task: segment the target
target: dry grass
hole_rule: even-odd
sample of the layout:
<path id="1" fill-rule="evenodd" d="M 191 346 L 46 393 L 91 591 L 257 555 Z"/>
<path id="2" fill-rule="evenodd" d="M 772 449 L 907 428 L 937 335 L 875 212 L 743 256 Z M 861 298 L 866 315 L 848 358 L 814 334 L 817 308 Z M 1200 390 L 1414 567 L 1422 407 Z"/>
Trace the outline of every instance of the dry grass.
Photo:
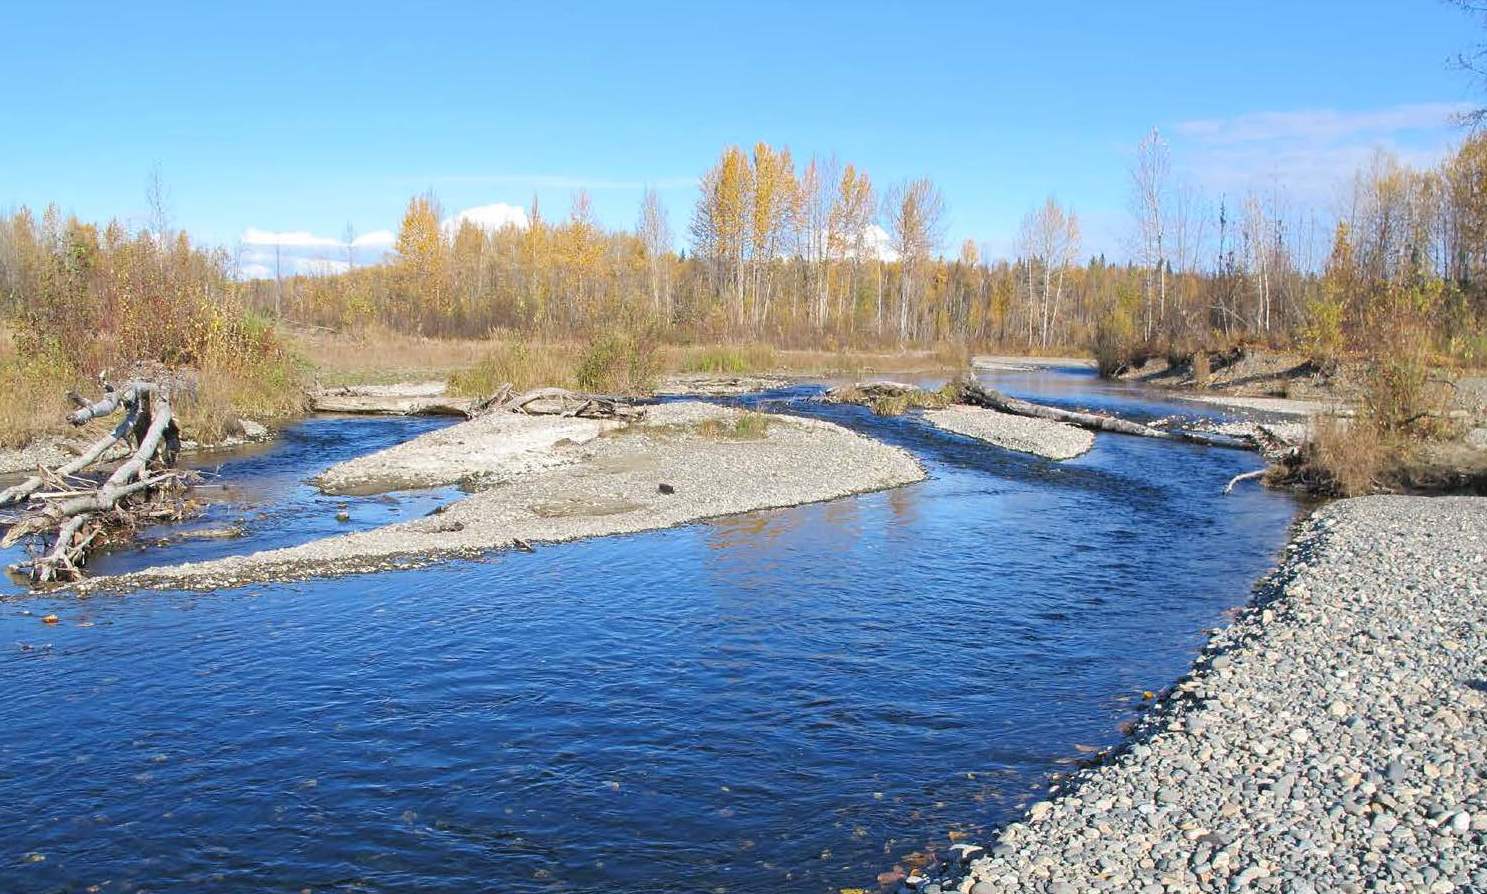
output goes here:
<path id="1" fill-rule="evenodd" d="M 0 385 L 7 397 L 0 405 L 0 446 L 12 448 L 23 447 L 40 435 L 64 433 L 72 429 L 64 420 L 71 407 L 66 397 L 67 389 L 81 386 L 75 374 L 67 364 L 57 359 L 42 357 L 24 357 L 19 354 L 8 329 L 0 327 Z"/>
<path id="2" fill-rule="evenodd" d="M 736 440 L 743 441 L 760 440 L 766 438 L 772 421 L 768 415 L 752 411 L 748 411 L 735 418 L 732 422 L 710 419 L 697 423 L 694 430 L 701 437 L 711 440 Z"/>
<path id="3" fill-rule="evenodd" d="M 577 345 L 552 343 L 534 344 L 516 341 L 490 343 L 485 356 L 473 365 L 448 376 L 450 390 L 455 394 L 480 397 L 488 396 L 506 383 L 520 391 L 541 387 L 577 387 L 577 372 L 580 351 Z"/>
<path id="4" fill-rule="evenodd" d="M 433 338 L 398 333 L 383 327 L 369 327 L 358 333 L 332 332 L 324 330 L 305 330 L 294 334 L 292 341 L 299 353 L 310 361 L 310 375 L 323 385 L 385 384 L 419 380 L 442 379 L 453 373 L 469 369 L 484 361 L 494 347 L 506 343 L 506 339 L 455 339 Z"/>
<path id="5" fill-rule="evenodd" d="M 586 344 L 499 340 L 485 343 L 483 355 L 475 362 L 448 375 L 449 387 L 453 393 L 470 396 L 487 396 L 507 383 L 519 390 L 541 387 L 563 387 L 608 394 L 641 395 L 653 390 L 659 366 L 656 348 L 644 334 L 617 333 L 604 335 Z"/>
<path id="6" fill-rule="evenodd" d="M 954 403 L 960 390 L 953 381 L 935 391 L 913 388 L 906 390 L 887 390 L 876 388 L 871 384 L 832 389 L 831 396 L 835 402 L 860 404 L 868 407 L 878 416 L 898 416 L 912 409 L 942 409 Z"/>
<path id="7" fill-rule="evenodd" d="M 1393 462 L 1394 451 L 1375 427 L 1358 421 L 1328 415 L 1316 417 L 1307 464 L 1320 489 L 1345 498 L 1374 492 L 1386 468 Z"/>

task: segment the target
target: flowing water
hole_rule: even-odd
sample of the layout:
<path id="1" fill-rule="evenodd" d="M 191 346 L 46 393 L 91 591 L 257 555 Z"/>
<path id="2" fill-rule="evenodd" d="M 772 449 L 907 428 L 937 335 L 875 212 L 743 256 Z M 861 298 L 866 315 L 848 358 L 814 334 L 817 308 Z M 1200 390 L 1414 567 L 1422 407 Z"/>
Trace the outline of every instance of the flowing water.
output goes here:
<path id="1" fill-rule="evenodd" d="M 1251 486 L 1220 496 L 1228 477 L 1259 465 L 1252 454 L 1104 434 L 1086 457 L 1055 464 L 939 432 L 910 416 L 892 419 L 804 400 L 819 389 L 796 388 L 745 401 L 830 419 L 914 451 L 930 480 L 882 493 L 649 533 L 544 547 L 419 570 L 198 593 L 154 592 L 87 598 L 20 594 L 0 602 L 0 891 L 185 891 L 822 892 L 864 886 L 908 853 L 946 844 L 952 829 L 983 840 L 1092 746 L 1113 745 L 1148 689 L 1160 689 L 1184 671 L 1204 636 L 1273 560 L 1298 507 L 1289 497 Z M 441 422 L 415 419 L 310 419 L 264 450 L 224 460 L 213 481 L 231 497 L 192 527 L 239 525 L 239 539 L 181 539 L 101 557 L 94 570 L 111 571 L 278 545 L 422 514 L 459 494 L 449 489 L 380 499 L 320 497 L 304 480 L 329 463 L 400 440 Z M 986 381 L 1017 395 L 1144 416 L 1211 414 L 1074 370 L 1000 374 Z"/>

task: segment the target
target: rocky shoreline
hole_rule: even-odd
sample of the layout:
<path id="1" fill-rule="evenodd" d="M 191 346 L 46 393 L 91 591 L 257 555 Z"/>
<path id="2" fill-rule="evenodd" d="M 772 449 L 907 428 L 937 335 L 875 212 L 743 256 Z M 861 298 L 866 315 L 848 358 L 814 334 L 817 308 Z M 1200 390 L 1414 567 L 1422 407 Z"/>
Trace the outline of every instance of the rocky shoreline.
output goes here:
<path id="1" fill-rule="evenodd" d="M 1284 562 L 1261 582 L 1252 601 L 1230 626 L 1216 632 L 1188 674 L 1163 695 L 1118 751 L 1072 776 L 1003 832 L 989 850 L 962 844 L 937 869 L 920 872 L 901 888 L 923 892 L 1082 894 L 1087 891 L 1186 892 L 1487 892 L 1487 499 L 1378 496 L 1332 503 L 1299 524 Z"/>

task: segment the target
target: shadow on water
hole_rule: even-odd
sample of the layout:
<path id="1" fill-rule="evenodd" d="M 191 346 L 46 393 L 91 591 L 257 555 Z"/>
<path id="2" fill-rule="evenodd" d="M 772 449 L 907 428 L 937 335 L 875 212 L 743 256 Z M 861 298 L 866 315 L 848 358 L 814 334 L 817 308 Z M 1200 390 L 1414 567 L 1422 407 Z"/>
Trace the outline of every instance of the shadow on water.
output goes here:
<path id="1" fill-rule="evenodd" d="M 748 400 L 841 423 L 915 452 L 931 478 L 893 491 L 644 534 L 584 541 L 418 570 L 194 594 L 165 592 L 87 599 L 34 594 L 0 603 L 0 826 L 0 890 L 48 892 L 106 884 L 105 891 L 412 890 L 825 892 L 865 885 L 906 853 L 945 843 L 952 828 L 980 838 L 1011 817 L 1086 746 L 1113 744 L 1140 697 L 1182 673 L 1203 636 L 1271 561 L 1297 508 L 1287 496 L 1254 488 L 1220 496 L 1226 478 L 1258 464 L 1249 454 L 1101 434 L 1092 452 L 1065 464 L 1024 457 L 934 430 L 913 417 L 887 418 L 806 400 L 814 389 L 791 389 Z M 305 480 L 329 463 L 428 430 L 431 420 L 308 420 L 266 451 L 222 462 L 219 481 L 241 489 L 243 505 L 212 509 L 246 525 L 242 539 L 115 554 L 118 566 L 286 544 L 347 527 L 332 517 L 344 503 L 359 527 L 418 512 L 453 493 L 398 495 L 396 504 L 320 497 Z M 1043 389 L 1076 401 L 1113 401 L 1093 379 L 1048 373 L 1017 379 L 1025 397 Z M 1121 393 L 1157 416 L 1178 410 Z"/>

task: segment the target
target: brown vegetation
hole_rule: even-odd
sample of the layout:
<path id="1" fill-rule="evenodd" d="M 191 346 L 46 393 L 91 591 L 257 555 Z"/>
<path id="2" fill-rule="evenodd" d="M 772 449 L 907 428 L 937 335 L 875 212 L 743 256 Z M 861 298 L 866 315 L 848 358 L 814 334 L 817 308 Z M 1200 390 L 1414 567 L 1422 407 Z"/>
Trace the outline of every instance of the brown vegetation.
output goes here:
<path id="1" fill-rule="evenodd" d="M 0 417 L 0 438 L 13 446 L 24 442 L 38 430 L 60 425 L 59 403 L 68 389 L 90 390 L 106 370 L 116 381 L 159 368 L 192 370 L 177 400 L 179 417 L 194 436 L 211 440 L 235 424 L 238 416 L 272 417 L 298 411 L 304 402 L 298 367 L 276 334 L 272 321 L 245 308 L 225 253 L 195 247 L 185 234 L 164 230 L 129 232 L 115 222 L 100 228 L 61 216 L 52 208 L 38 221 L 25 209 L 0 221 L 0 312 L 6 317 L 7 337 L 0 351 L 0 380 L 10 387 L 10 403 L 25 410 Z"/>

